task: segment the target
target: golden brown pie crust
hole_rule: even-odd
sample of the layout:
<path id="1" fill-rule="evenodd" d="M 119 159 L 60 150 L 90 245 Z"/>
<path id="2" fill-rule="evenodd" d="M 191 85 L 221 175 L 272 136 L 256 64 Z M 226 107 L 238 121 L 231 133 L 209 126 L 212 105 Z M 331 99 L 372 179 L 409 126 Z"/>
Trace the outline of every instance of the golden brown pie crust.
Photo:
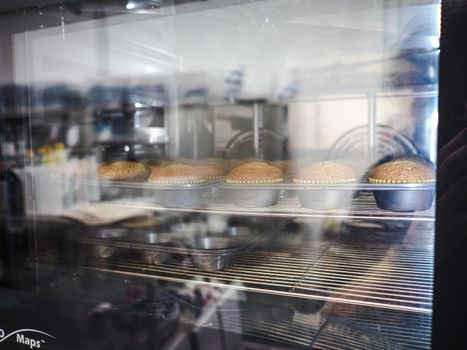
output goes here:
<path id="1" fill-rule="evenodd" d="M 373 169 L 368 179 L 372 183 L 407 183 L 430 182 L 434 182 L 434 169 L 431 167 L 422 163 L 410 160 L 395 160 L 383 164 Z"/>
<path id="2" fill-rule="evenodd" d="M 331 161 L 323 161 L 325 162 L 320 162 L 309 165 L 299 170 L 295 176 L 293 181 L 297 183 L 340 183 L 351 182 L 355 181 L 355 175 L 353 170 L 349 167 L 340 163 Z"/>
<path id="3" fill-rule="evenodd" d="M 227 178 L 227 183 L 272 183 L 279 182 L 283 181 L 283 175 L 282 171 L 278 168 L 274 166 L 268 164 L 264 162 L 248 162 L 250 163 L 243 164 L 237 167 L 230 172 Z"/>
<path id="4" fill-rule="evenodd" d="M 148 180 L 150 183 L 165 184 L 186 184 L 201 183 L 205 181 L 204 178 L 200 172 L 196 167 L 189 165 L 176 163 L 166 166 L 162 166 L 153 168 Z"/>
<path id="5" fill-rule="evenodd" d="M 122 181 L 135 181 L 146 180 L 150 172 L 150 169 L 144 165 L 135 162 L 125 161 L 118 161 L 110 163 L 99 166 L 97 174 L 99 179 L 105 180 Z"/>

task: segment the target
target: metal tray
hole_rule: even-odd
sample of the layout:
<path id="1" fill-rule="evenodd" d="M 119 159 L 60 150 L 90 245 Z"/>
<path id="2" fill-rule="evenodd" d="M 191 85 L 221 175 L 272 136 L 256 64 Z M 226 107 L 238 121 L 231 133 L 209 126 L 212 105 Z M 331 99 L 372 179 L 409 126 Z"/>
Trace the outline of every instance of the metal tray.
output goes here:
<path id="1" fill-rule="evenodd" d="M 423 183 L 409 183 L 387 184 L 375 184 L 363 182 L 357 183 L 343 183 L 321 184 L 307 184 L 288 182 L 265 184 L 232 184 L 223 182 L 219 184 L 220 188 L 230 190 L 235 190 L 239 189 L 246 190 L 264 190 L 268 189 L 283 190 L 340 190 L 363 191 L 374 191 L 378 190 L 383 191 L 406 190 L 414 190 L 431 189 L 435 188 L 435 182 Z"/>
<path id="2" fill-rule="evenodd" d="M 144 187 L 141 186 L 145 183 L 143 182 L 114 181 L 108 180 L 96 180 L 84 183 L 89 185 L 98 187 L 101 198 L 105 200 L 111 200 L 123 198 L 129 198 L 140 197 L 144 196 Z"/>
<path id="3" fill-rule="evenodd" d="M 393 211 L 410 211 L 427 210 L 432 206 L 435 190 L 435 183 L 384 184 L 357 183 L 335 184 L 301 184 L 291 183 L 261 184 L 228 184 L 224 182 L 219 185 L 221 189 L 231 193 L 234 201 L 237 205 L 254 207 L 258 205 L 253 204 L 261 204 L 262 196 L 271 197 L 271 193 L 288 192 L 295 192 L 298 196 L 303 207 L 313 209 L 338 209 L 346 206 L 351 198 L 357 196 L 362 192 L 367 191 L 373 192 L 377 204 L 379 208 Z M 245 192 L 245 200 L 239 201 L 237 198 L 241 197 Z M 269 205 L 274 204 L 271 200 Z"/>
<path id="4" fill-rule="evenodd" d="M 147 245 L 157 245 L 162 246 L 170 244 L 172 239 L 170 234 L 164 233 L 160 233 L 151 232 L 147 233 L 137 233 L 130 236 L 124 237 L 130 239 L 134 242 L 141 243 Z M 152 264 L 160 264 L 166 262 L 171 259 L 171 255 L 166 252 L 153 250 L 154 249 L 143 249 L 139 250 L 133 250 L 133 252 L 141 253 L 141 258 L 146 262 Z"/>
<path id="5" fill-rule="evenodd" d="M 338 209 L 347 206 L 351 198 L 358 196 L 363 192 L 373 192 L 377 206 L 382 209 L 399 212 L 406 212 L 426 210 L 432 206 L 435 192 L 435 183 L 387 184 L 354 183 L 340 184 L 302 184 L 290 183 L 262 184 L 229 184 L 224 181 L 216 181 L 199 184 L 173 185 L 157 185 L 149 183 L 111 182 L 101 182 L 101 186 L 108 186 L 112 188 L 123 188 L 127 190 L 135 189 L 139 191 L 143 190 L 144 197 L 153 199 L 163 206 L 174 208 L 198 207 L 202 200 L 217 198 L 233 201 L 237 206 L 250 208 L 267 207 L 277 204 L 282 192 L 282 197 L 286 194 L 294 194 L 298 195 L 302 207 L 313 209 Z"/>
<path id="6" fill-rule="evenodd" d="M 235 256 L 249 251 L 261 243 L 265 243 L 272 240 L 266 239 L 273 235 L 287 222 L 282 219 L 279 224 L 268 223 L 268 225 L 232 226 L 222 232 L 172 232 L 171 228 L 160 232 L 138 233 L 123 235 L 117 238 L 103 238 L 96 234 L 76 234 L 72 236 L 73 240 L 81 245 L 105 247 L 133 254 L 140 254 L 145 262 L 159 264 L 175 257 L 189 258 L 194 266 L 202 270 L 220 270 L 230 267 Z M 106 256 L 99 256 L 105 259 Z"/>
<path id="7" fill-rule="evenodd" d="M 84 239 L 88 238 L 91 239 L 96 239 L 100 241 L 95 244 L 89 245 L 82 245 L 82 249 L 84 250 L 84 253 L 93 257 L 104 258 L 109 258 L 121 252 L 120 248 L 107 244 L 103 244 L 103 242 L 111 242 L 120 239 L 128 234 L 128 230 L 121 228 L 103 228 L 101 229 L 95 229 L 88 231 L 80 232 L 79 235 Z"/>
<path id="8" fill-rule="evenodd" d="M 156 184 L 148 182 L 135 182 L 113 181 L 97 181 L 97 185 L 100 186 L 101 193 L 112 193 L 111 199 L 126 197 L 132 198 L 139 197 L 152 198 L 158 203 L 167 207 L 174 207 L 187 208 L 197 206 L 200 202 L 203 196 L 210 196 L 214 187 L 218 182 L 213 181 L 197 184 Z"/>

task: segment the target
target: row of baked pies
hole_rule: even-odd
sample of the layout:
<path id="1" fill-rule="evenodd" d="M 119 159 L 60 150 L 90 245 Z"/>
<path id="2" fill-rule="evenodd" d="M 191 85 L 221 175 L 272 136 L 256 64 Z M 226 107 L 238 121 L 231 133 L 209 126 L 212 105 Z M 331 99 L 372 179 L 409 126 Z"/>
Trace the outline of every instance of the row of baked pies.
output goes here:
<path id="1" fill-rule="evenodd" d="M 270 162 L 254 159 L 244 161 L 216 159 L 211 159 L 171 163 L 165 162 L 142 163 L 126 161 L 118 161 L 102 165 L 98 170 L 98 179 L 117 181 L 148 182 L 158 184 L 195 184 L 213 180 L 225 179 L 227 183 L 236 184 L 269 184 L 282 182 L 287 178 L 291 178 L 294 183 L 305 184 L 329 184 L 350 183 L 356 181 L 356 175 L 353 169 L 349 166 L 336 161 L 327 161 L 317 162 L 301 167 L 297 171 L 293 171 L 295 167 L 294 160 Z M 374 168 L 369 174 L 368 179 L 369 183 L 417 183 L 434 181 L 434 168 L 420 161 L 405 159 L 400 159 L 385 163 Z"/>

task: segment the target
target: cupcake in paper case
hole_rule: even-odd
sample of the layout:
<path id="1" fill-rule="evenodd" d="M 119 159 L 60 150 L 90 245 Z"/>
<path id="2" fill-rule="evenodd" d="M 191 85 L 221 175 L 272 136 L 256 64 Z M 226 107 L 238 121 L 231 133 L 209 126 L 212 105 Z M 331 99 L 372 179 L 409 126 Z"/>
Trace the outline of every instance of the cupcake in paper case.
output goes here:
<path id="1" fill-rule="evenodd" d="M 274 166 L 268 164 L 264 162 L 250 162 L 241 165 L 237 167 L 230 172 L 227 177 L 227 183 L 238 184 L 258 184 L 277 183 L 283 181 L 283 172 L 278 168 Z"/>
<path id="2" fill-rule="evenodd" d="M 434 168 L 431 166 L 415 160 L 409 160 L 404 159 L 400 160 L 396 160 L 385 163 L 378 166 L 370 172 L 368 180 L 371 183 L 387 183 L 391 184 L 404 183 L 413 183 L 434 182 Z"/>
<path id="3" fill-rule="evenodd" d="M 189 165 L 183 164 L 179 164 L 175 163 L 167 166 L 161 166 L 153 168 L 149 177 L 148 182 L 156 184 L 197 184 L 205 182 L 204 178 L 200 171 L 196 167 Z"/>
<path id="4" fill-rule="evenodd" d="M 435 179 L 434 171 L 434 167 L 427 162 L 408 159 L 400 159 L 381 164 L 371 171 L 368 180 L 370 183 L 379 184 L 399 184 L 404 185 L 430 183 L 434 183 Z M 435 194 L 435 188 L 434 186 L 423 188 L 407 188 L 380 190 L 373 191 L 377 206 L 381 209 L 399 212 L 410 212 L 427 210 L 431 208 Z"/>
<path id="5" fill-rule="evenodd" d="M 343 183 L 356 182 L 355 174 L 351 167 L 332 161 L 324 161 L 322 162 L 314 163 L 299 170 L 295 175 L 293 179 L 294 183 L 313 184 L 324 184 Z"/>
<path id="6" fill-rule="evenodd" d="M 302 207 L 313 209 L 336 209 L 345 207 L 353 195 L 353 190 L 346 188 L 323 188 L 313 185 L 339 184 L 354 183 L 356 180 L 354 171 L 348 166 L 332 161 L 325 161 L 311 164 L 300 169 L 295 175 L 293 179 L 294 183 L 308 185 L 310 187 L 301 188 L 297 190 L 298 196 Z"/>
<path id="7" fill-rule="evenodd" d="M 118 161 L 110 163 L 101 165 L 98 169 L 97 173 L 98 179 L 102 180 L 117 181 L 139 182 L 143 182 L 147 181 L 150 171 L 149 167 L 135 162 L 125 161 Z"/>
<path id="8" fill-rule="evenodd" d="M 268 207 L 277 203 L 281 189 L 269 188 L 261 188 L 261 185 L 279 183 L 283 181 L 283 174 L 281 170 L 264 162 L 249 162 L 251 163 L 242 164 L 231 171 L 228 176 L 226 182 L 233 185 L 250 184 L 259 186 L 257 188 L 245 189 L 238 188 L 230 191 L 232 200 L 236 205 L 249 208 L 260 207 Z"/>

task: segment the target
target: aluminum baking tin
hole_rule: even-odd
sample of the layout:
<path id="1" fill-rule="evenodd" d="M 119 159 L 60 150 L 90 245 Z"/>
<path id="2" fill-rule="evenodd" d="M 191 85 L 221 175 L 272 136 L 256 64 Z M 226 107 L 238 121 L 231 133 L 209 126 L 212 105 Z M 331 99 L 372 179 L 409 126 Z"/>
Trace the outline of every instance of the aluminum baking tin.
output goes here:
<path id="1" fill-rule="evenodd" d="M 194 267 L 208 271 L 225 269 L 231 266 L 235 256 L 249 251 L 261 243 L 266 243 L 271 241 L 269 237 L 277 232 L 283 225 L 277 225 L 232 226 L 222 232 L 211 233 L 206 231 L 202 232 L 172 232 L 170 226 L 167 231 L 145 234 L 140 233 L 124 235 L 117 238 L 108 239 L 97 234 L 93 235 L 88 233 L 84 234 L 75 233 L 72 237 L 79 245 L 106 247 L 110 250 L 142 255 L 145 261 L 156 264 L 162 263 L 174 257 L 190 259 Z M 99 256 L 104 258 L 107 256 Z"/>
<path id="2" fill-rule="evenodd" d="M 381 209 L 399 212 L 407 212 L 422 211 L 430 209 L 433 204 L 435 193 L 435 189 L 434 185 L 423 187 L 425 186 L 412 186 L 408 185 L 399 189 L 391 190 L 374 190 L 373 192 L 377 206 Z M 384 183 L 380 186 L 383 187 Z"/>
<path id="3" fill-rule="evenodd" d="M 435 192 L 435 183 L 427 183 L 376 184 L 364 183 L 328 184 L 304 184 L 288 183 L 266 184 L 229 184 L 225 183 L 219 184 L 220 188 L 229 192 L 237 205 L 255 207 L 251 203 L 258 204 L 262 204 L 262 196 L 271 196 L 271 192 L 278 195 L 281 191 L 294 192 L 298 195 L 302 207 L 313 209 L 338 209 L 347 206 L 351 198 L 364 191 L 368 191 L 373 193 L 375 197 L 377 206 L 381 209 L 402 212 L 408 212 L 426 210 L 430 209 L 433 203 Z M 235 200 L 239 195 L 239 193 L 248 195 L 245 199 L 240 202 Z"/>
<path id="4" fill-rule="evenodd" d="M 197 184 L 158 184 L 147 182 L 140 183 L 136 182 L 110 181 L 99 181 L 102 193 L 107 193 L 121 191 L 118 198 L 132 198 L 141 197 L 154 199 L 157 203 L 166 207 L 189 208 L 199 205 L 204 196 L 210 196 L 212 193 L 212 189 L 218 182 L 208 182 Z"/>
<path id="5" fill-rule="evenodd" d="M 121 252 L 120 248 L 107 244 L 103 244 L 103 242 L 111 242 L 115 240 L 120 239 L 128 234 L 128 230 L 120 228 L 102 228 L 100 229 L 95 229 L 79 233 L 79 236 L 85 239 L 87 238 L 99 240 L 96 244 L 88 245 L 83 245 L 82 248 L 84 248 L 86 254 L 89 254 L 90 256 L 102 258 L 109 258 L 116 254 Z"/>

